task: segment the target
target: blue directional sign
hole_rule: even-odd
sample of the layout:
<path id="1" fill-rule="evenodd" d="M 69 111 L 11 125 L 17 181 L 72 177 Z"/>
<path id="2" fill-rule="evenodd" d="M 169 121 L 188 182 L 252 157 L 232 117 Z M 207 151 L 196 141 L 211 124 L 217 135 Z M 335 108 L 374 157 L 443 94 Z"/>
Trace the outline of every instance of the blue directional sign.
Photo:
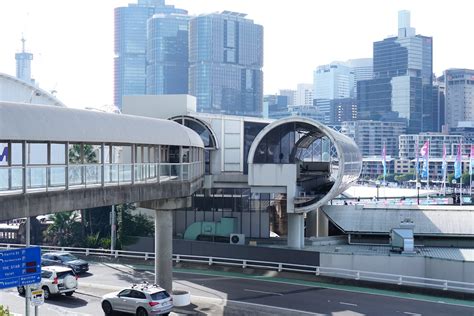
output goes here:
<path id="1" fill-rule="evenodd" d="M 41 251 L 39 247 L 29 247 L 27 248 L 21 248 L 17 249 L 0 251 L 0 288 L 8 288 L 33 284 L 41 282 Z"/>

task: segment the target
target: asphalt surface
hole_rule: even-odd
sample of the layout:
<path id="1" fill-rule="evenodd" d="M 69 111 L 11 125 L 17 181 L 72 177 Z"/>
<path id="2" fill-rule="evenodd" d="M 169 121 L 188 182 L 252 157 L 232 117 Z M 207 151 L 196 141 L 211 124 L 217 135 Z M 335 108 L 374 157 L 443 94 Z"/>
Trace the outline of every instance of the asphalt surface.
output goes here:
<path id="1" fill-rule="evenodd" d="M 274 278 L 270 275 L 261 275 L 257 276 L 220 272 L 188 270 L 179 270 L 174 273 L 174 289 L 186 289 L 192 293 L 192 304 L 185 308 L 176 308 L 173 315 L 346 315 L 441 315 L 467 315 L 474 316 L 474 303 L 470 302 L 419 296 L 415 299 L 409 295 L 400 294 L 354 287 L 325 288 L 311 282 L 301 282 Z M 43 316 L 103 315 L 100 305 L 101 296 L 131 283 L 145 280 L 152 281 L 155 275 L 150 271 L 138 271 L 129 266 L 116 264 L 92 264 L 90 273 L 79 278 L 79 290 L 71 297 L 60 296 L 48 301 L 39 308 L 39 315 Z M 24 299 L 17 294 L 16 289 L 0 290 L 0 304 L 8 305 L 13 312 L 24 315 Z"/>

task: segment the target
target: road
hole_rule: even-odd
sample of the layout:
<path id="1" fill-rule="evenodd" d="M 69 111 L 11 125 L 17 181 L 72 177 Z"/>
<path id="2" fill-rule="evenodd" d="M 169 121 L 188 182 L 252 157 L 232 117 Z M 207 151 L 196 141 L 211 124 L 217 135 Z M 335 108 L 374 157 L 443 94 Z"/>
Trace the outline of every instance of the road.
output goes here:
<path id="1" fill-rule="evenodd" d="M 362 315 L 397 315 L 401 316 L 430 315 L 467 315 L 474 316 L 474 303 L 470 302 L 436 298 L 425 296 L 413 295 L 345 286 L 327 286 L 312 282 L 276 279 L 273 275 L 247 275 L 243 274 L 192 270 L 176 270 L 174 274 L 174 289 L 188 289 L 192 295 L 192 306 L 178 309 L 172 314 L 217 315 Z M 39 308 L 40 316 L 63 316 L 102 315 L 99 298 L 104 294 L 141 280 L 153 281 L 153 273 L 149 271 L 142 271 L 126 265 L 97 263 L 91 265 L 91 273 L 79 278 L 80 289 L 71 297 L 56 297 Z M 12 312 L 24 314 L 24 299 L 17 294 L 15 289 L 0 290 L 0 303 L 9 306 Z"/>

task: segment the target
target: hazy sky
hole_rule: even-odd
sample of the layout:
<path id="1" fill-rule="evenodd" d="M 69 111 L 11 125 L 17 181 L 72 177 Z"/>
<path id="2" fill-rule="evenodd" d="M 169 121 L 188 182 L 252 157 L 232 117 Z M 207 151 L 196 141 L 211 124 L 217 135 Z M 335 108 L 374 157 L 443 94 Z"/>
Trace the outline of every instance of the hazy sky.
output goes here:
<path id="1" fill-rule="evenodd" d="M 228 10 L 247 13 L 249 18 L 264 26 L 264 93 L 274 93 L 283 88 L 295 88 L 297 83 L 312 82 L 312 72 L 316 66 L 338 60 L 367 57 L 372 57 L 372 42 L 397 33 L 397 11 L 403 9 L 411 10 L 411 21 L 418 34 L 433 36 L 434 54 L 434 72 L 439 75 L 444 69 L 455 67 L 474 68 L 474 47 L 473 24 L 474 0 L 433 1 L 421 0 L 398 1 L 379 0 L 168 0 L 167 3 L 186 9 L 193 15 Z M 0 72 L 15 75 L 15 62 L 14 55 L 21 47 L 20 39 L 23 32 L 27 40 L 27 47 L 34 55 L 32 74 L 42 88 L 49 90 L 56 89 L 58 97 L 70 107 L 95 107 L 112 103 L 113 85 L 113 8 L 134 1 L 128 0 L 0 0 Z"/>

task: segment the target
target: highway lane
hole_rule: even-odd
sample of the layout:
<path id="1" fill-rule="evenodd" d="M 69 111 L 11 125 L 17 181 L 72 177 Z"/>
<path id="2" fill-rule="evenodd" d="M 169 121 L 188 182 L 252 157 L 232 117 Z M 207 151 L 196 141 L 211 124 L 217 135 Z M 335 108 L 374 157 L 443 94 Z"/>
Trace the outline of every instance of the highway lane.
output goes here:
<path id="1" fill-rule="evenodd" d="M 269 280 L 280 281 L 269 277 L 261 276 L 255 277 L 229 273 L 221 273 L 209 271 L 179 270 L 174 273 L 174 289 L 188 289 L 193 294 L 192 301 L 194 305 L 188 312 L 200 315 L 246 315 L 250 314 L 259 315 L 402 315 L 467 315 L 474 316 L 474 307 L 437 303 L 437 300 L 425 301 L 382 295 L 378 293 L 364 293 L 356 288 L 330 289 L 308 284 L 273 282 Z M 64 315 L 68 316 L 101 315 L 100 297 L 104 294 L 134 282 L 145 280 L 153 281 L 153 273 L 149 271 L 138 271 L 129 266 L 114 264 L 91 264 L 91 273 L 83 276 L 79 279 L 80 289 L 73 297 L 57 297 L 40 307 L 41 315 Z M 8 303 L 16 313 L 23 313 L 24 300 L 13 289 L 0 291 L 0 304 Z M 177 310 L 175 314 L 179 312 L 185 313 L 185 310 Z"/>

